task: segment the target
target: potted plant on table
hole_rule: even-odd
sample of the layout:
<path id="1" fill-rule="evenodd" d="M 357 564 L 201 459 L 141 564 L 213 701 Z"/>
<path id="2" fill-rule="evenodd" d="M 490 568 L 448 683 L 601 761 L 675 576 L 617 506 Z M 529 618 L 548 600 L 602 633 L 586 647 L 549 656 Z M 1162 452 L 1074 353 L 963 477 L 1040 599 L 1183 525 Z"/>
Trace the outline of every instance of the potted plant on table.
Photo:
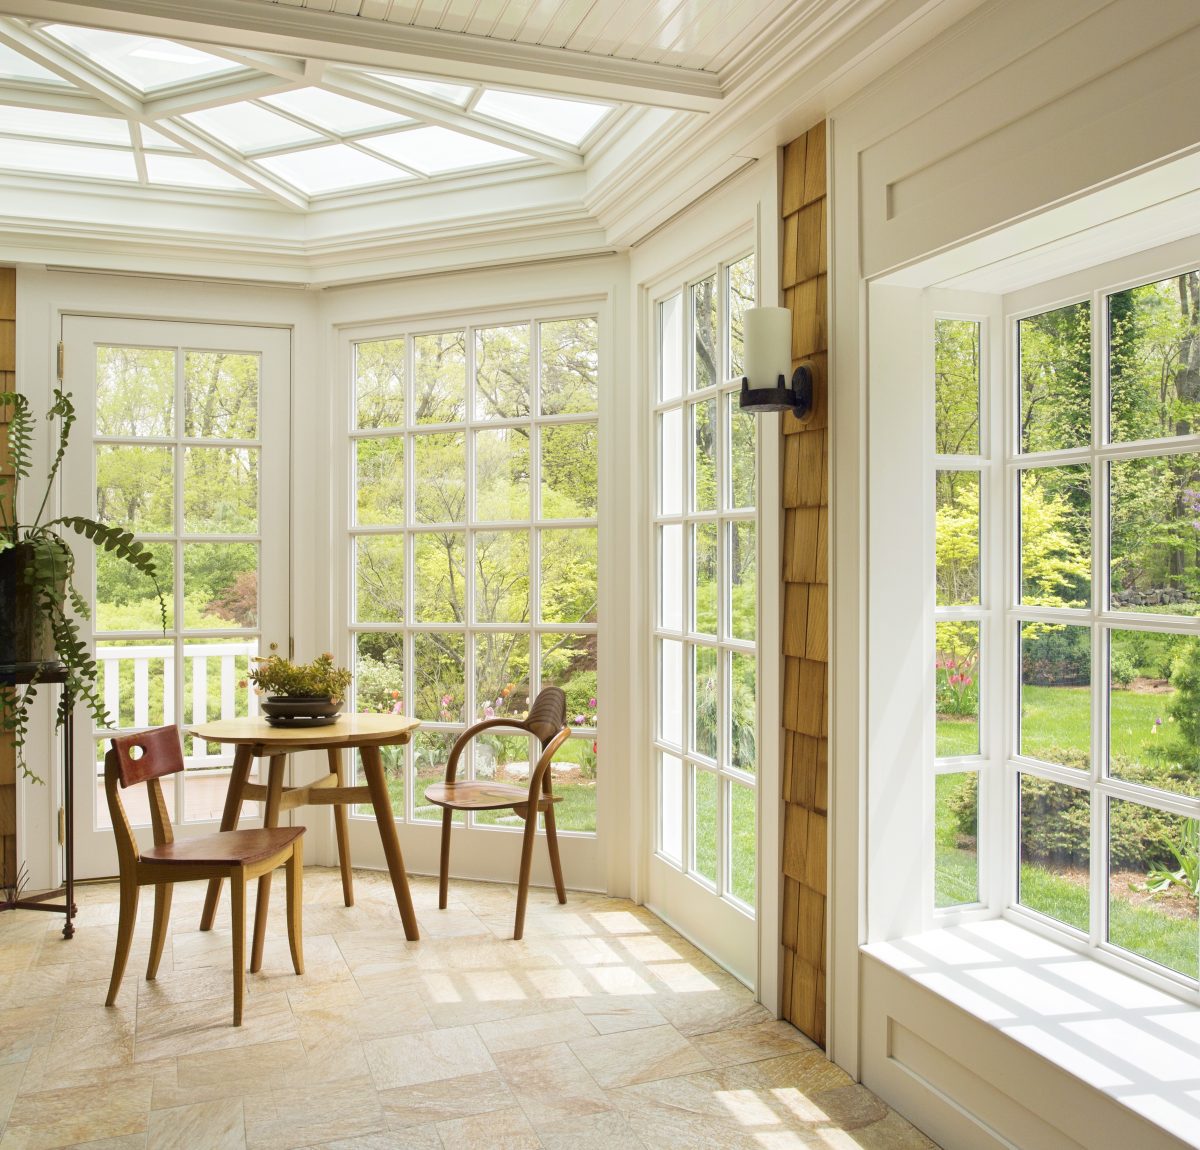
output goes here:
<path id="1" fill-rule="evenodd" d="M 268 723 L 278 726 L 316 726 L 334 723 L 339 713 L 339 707 L 352 678 L 350 670 L 335 666 L 332 653 L 324 653 L 309 663 L 298 664 L 277 654 L 252 657 L 248 679 L 257 694 L 265 697 L 261 705 Z"/>
<path id="2" fill-rule="evenodd" d="M 151 552 L 128 531 L 81 515 L 44 519 L 64 457 L 75 415 L 70 395 L 56 389 L 47 421 L 57 420 L 56 450 L 33 521 L 24 524 L 17 519 L 13 495 L 16 484 L 30 476 L 35 422 L 26 395 L 0 392 L 0 407 L 12 410 L 7 430 L 9 473 L 0 477 L 0 681 L 9 685 L 0 689 L 0 731 L 13 735 L 17 760 L 27 778 L 42 781 L 27 766 L 24 755 L 30 712 L 39 684 L 50 678 L 65 683 L 55 729 L 62 726 L 71 703 L 82 700 L 99 728 L 110 726 L 108 712 L 97 690 L 98 665 L 80 636 L 79 620 L 89 618 L 88 603 L 73 585 L 74 555 L 63 532 L 75 532 L 128 563 L 154 582 L 165 631 L 168 619 Z"/>

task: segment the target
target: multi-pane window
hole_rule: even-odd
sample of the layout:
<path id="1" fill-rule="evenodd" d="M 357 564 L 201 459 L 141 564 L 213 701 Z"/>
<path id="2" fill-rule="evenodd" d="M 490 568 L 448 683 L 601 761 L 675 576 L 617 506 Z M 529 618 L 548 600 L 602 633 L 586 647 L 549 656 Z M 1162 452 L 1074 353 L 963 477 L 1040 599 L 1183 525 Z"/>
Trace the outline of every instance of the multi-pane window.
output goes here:
<path id="1" fill-rule="evenodd" d="M 752 909 L 756 891 L 757 667 L 757 512 L 756 425 L 753 415 L 740 411 L 737 394 L 743 369 L 742 318 L 755 295 L 754 257 L 745 255 L 660 301 L 657 306 L 657 392 L 654 409 L 655 461 L 655 742 L 658 822 L 656 844 L 659 855 L 721 895 Z"/>
<path id="2" fill-rule="evenodd" d="M 244 685 L 251 655 L 259 650 L 260 496 L 260 354 L 168 346 L 98 345 L 95 349 L 93 454 L 96 518 L 132 531 L 152 553 L 167 608 L 166 631 L 152 581 L 103 550 L 96 551 L 93 622 L 101 689 L 114 732 L 175 722 L 195 723 L 256 713 L 256 700 Z M 220 816 L 231 758 L 223 748 L 203 744 L 184 733 L 186 776 L 171 780 L 167 788 L 177 821 L 209 821 Z M 95 731 L 97 777 L 101 779 L 108 732 Z M 107 811 L 102 801 L 96 807 L 98 822 L 107 826 Z M 135 821 L 148 820 L 148 808 L 134 808 Z"/>
<path id="3" fill-rule="evenodd" d="M 1200 937 L 1197 920 L 1197 859 L 1200 852 L 1200 310 L 1200 273 L 1190 271 L 1019 318 L 1015 324 L 1012 448 L 1007 459 L 1008 483 L 1017 516 L 1011 632 L 1015 655 L 1012 689 L 1018 859 L 1016 904 L 1053 923 L 1197 986 Z"/>
<path id="4" fill-rule="evenodd" d="M 934 487 L 936 598 L 934 632 L 935 666 L 934 897 L 937 908 L 973 904 L 980 900 L 978 837 L 979 833 L 980 771 L 984 767 L 980 704 L 982 636 L 984 631 L 985 587 L 981 533 L 983 498 L 987 482 L 982 357 L 983 326 L 977 319 L 939 318 L 935 320 L 935 464 Z"/>
<path id="5" fill-rule="evenodd" d="M 424 801 L 426 787 L 442 778 L 452 744 L 467 724 L 487 717 L 523 716 L 541 685 L 557 684 L 567 692 L 569 721 L 578 734 L 557 753 L 555 775 L 558 829 L 594 833 L 597 750 L 597 566 L 598 324 L 594 316 L 525 317 L 496 324 L 399 333 L 353 343 L 353 589 L 350 624 L 354 648 L 356 710 L 407 713 L 423 723 L 408 748 L 393 748 L 388 765 L 395 811 L 402 818 L 440 822 L 441 809 Z M 477 739 L 461 771 L 514 783 L 527 779 L 536 751 L 527 737 L 502 735 Z M 472 814 L 473 824 L 521 823 L 510 811 Z"/>

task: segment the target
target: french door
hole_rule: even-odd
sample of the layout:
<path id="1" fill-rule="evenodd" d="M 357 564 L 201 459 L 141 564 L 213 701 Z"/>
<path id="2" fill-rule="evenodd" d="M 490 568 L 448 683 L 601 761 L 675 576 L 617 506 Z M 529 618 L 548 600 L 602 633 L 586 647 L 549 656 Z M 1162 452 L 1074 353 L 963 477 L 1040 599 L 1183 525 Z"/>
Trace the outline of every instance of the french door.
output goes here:
<path id="1" fill-rule="evenodd" d="M 754 416 L 740 411 L 737 394 L 743 369 L 742 316 L 755 299 L 754 255 L 739 255 L 708 267 L 655 301 L 654 494 L 654 630 L 652 664 L 655 689 L 653 764 L 655 785 L 646 903 L 752 987 L 757 977 L 758 787 L 759 740 L 757 430 Z"/>
<path id="2" fill-rule="evenodd" d="M 289 626 L 289 516 L 288 471 L 290 333 L 282 329 L 70 315 L 63 319 L 63 388 L 72 394 L 79 418 L 64 475 L 63 503 L 66 513 L 88 514 L 131 530 L 153 553 L 167 612 L 165 632 L 153 583 L 104 551 L 77 546 L 76 584 L 92 606 L 85 634 L 101 668 L 98 685 L 108 712 L 108 725 L 99 728 L 83 708 L 76 708 L 74 811 L 76 877 L 114 875 L 117 861 L 103 784 L 103 758 L 109 736 L 169 723 L 183 726 L 186 770 L 163 784 L 178 835 L 210 831 L 220 818 L 232 759 L 229 749 L 193 740 L 186 730 L 192 723 L 257 713 L 255 695 L 244 685 L 250 657 L 273 641 L 286 649 Z M 125 799 L 132 823 L 148 828 L 149 816 L 142 787 Z"/>

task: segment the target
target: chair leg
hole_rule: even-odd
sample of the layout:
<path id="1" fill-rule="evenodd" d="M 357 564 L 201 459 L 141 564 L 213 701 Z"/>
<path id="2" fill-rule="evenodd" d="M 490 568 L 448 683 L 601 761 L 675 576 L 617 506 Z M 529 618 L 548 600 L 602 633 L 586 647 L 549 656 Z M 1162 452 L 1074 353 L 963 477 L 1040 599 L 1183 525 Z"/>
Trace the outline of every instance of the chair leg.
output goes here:
<path id="1" fill-rule="evenodd" d="M 135 881 L 126 882 L 123 878 L 120 888 L 119 919 L 117 940 L 112 973 L 106 1003 L 110 1007 L 114 1005 L 122 980 L 129 955 L 136 922 L 140 891 Z"/>
<path id="2" fill-rule="evenodd" d="M 240 1026 L 242 1022 L 246 966 L 245 943 L 246 925 L 245 920 L 246 878 L 240 869 L 230 875 L 231 885 L 231 904 L 233 937 L 232 950 L 234 1017 L 233 1026 Z"/>
<path id="3" fill-rule="evenodd" d="M 557 840 L 554 806 L 550 803 L 544 813 L 547 842 L 551 868 L 559 904 L 565 904 L 567 900 Z"/>
<path id="4" fill-rule="evenodd" d="M 347 805 L 339 803 L 334 805 L 334 818 L 344 902 L 347 907 L 354 906 L 354 899 Z M 336 775 L 338 787 L 347 786 L 346 773 L 342 753 L 339 748 L 330 748 L 327 753 L 329 762 L 330 772 Z"/>
<path id="5" fill-rule="evenodd" d="M 293 844 L 293 850 L 286 863 L 286 904 L 289 945 L 294 969 L 297 975 L 302 975 L 304 971 L 302 936 L 302 871 L 303 867 L 302 838 L 298 838 Z"/>
<path id="6" fill-rule="evenodd" d="M 522 938 L 523 932 L 537 821 L 537 810 L 535 806 L 526 810 L 518 886 L 518 895 L 513 939 L 518 941 Z"/>
<path id="7" fill-rule="evenodd" d="M 443 808 L 439 878 L 439 909 L 446 909 L 448 900 L 448 874 L 453 813 L 450 808 Z"/>
<path id="8" fill-rule="evenodd" d="M 151 945 L 146 975 L 148 981 L 156 978 L 164 947 L 172 903 L 174 883 L 156 883 L 155 888 L 155 897 L 153 927 Z"/>

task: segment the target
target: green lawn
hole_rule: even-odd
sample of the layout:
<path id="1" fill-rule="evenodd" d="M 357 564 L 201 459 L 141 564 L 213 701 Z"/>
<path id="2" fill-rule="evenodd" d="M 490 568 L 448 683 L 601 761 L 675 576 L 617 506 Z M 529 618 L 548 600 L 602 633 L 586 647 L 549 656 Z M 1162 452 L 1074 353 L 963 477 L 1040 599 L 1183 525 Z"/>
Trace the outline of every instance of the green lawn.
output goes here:
<path id="1" fill-rule="evenodd" d="M 1025 686 L 1022 693 L 1022 752 L 1030 756 L 1081 767 L 1090 761 L 1091 699 L 1088 687 L 1045 687 Z M 1173 726 L 1167 709 L 1171 695 L 1115 690 L 1111 696 L 1111 754 L 1115 763 L 1147 763 L 1162 755 L 1172 753 L 1182 756 L 1187 752 L 1172 738 Z M 939 717 L 936 726 L 937 756 L 946 757 L 978 753 L 977 721 Z M 1155 719 L 1163 720 L 1156 729 Z"/>
<path id="2" fill-rule="evenodd" d="M 1109 908 L 1109 942 L 1193 978 L 1200 974 L 1200 940 L 1195 913 L 1189 918 L 1176 915 L 1152 904 L 1135 905 L 1132 900 L 1110 893 Z M 1033 864 L 1022 864 L 1020 874 L 1020 903 L 1083 931 L 1089 930 L 1089 893 L 1085 885 Z"/>
<path id="3" fill-rule="evenodd" d="M 977 785 L 977 772 L 957 772 L 953 774 L 940 774 L 936 778 L 935 831 L 935 906 L 942 907 L 974 903 L 979 899 L 978 876 L 978 852 L 974 844 L 967 846 L 961 840 L 961 833 L 955 823 L 950 801 L 964 789 Z"/>

